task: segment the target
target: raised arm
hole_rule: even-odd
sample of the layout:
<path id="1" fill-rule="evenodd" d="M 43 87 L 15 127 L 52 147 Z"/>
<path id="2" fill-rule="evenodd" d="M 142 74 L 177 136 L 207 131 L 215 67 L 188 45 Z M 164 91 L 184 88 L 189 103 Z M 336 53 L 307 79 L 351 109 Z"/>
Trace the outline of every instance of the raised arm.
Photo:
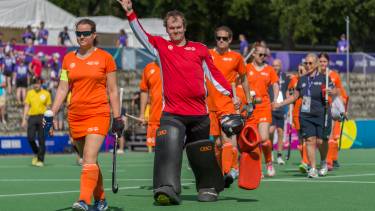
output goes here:
<path id="1" fill-rule="evenodd" d="M 130 0 L 117 0 L 122 6 L 124 10 L 125 11 L 131 28 L 134 33 L 139 41 L 152 55 L 157 56 L 155 37 L 147 33 L 143 28 L 139 22 L 137 17 L 132 7 L 132 1 Z"/>

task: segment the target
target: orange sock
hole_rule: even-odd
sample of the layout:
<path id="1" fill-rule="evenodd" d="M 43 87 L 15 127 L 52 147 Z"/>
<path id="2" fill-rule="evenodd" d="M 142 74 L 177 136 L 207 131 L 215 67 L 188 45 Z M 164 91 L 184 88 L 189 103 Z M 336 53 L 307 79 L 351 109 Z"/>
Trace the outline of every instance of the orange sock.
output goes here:
<path id="1" fill-rule="evenodd" d="M 328 150 L 327 157 L 326 161 L 327 159 L 327 164 L 332 165 L 333 165 L 333 161 L 336 160 L 337 160 L 338 156 L 338 145 L 336 140 L 332 139 L 330 139 L 328 143 Z"/>
<path id="2" fill-rule="evenodd" d="M 232 150 L 233 153 L 232 162 L 231 168 L 238 170 L 239 169 L 238 156 L 238 151 L 236 147 L 233 147 Z"/>
<path id="3" fill-rule="evenodd" d="M 80 189 L 80 193 L 79 200 L 82 200 L 86 202 L 86 204 L 90 204 L 91 202 L 91 197 L 96 186 L 97 186 L 99 175 L 99 168 L 97 164 L 84 164 L 82 168 L 81 175 Z"/>
<path id="4" fill-rule="evenodd" d="M 225 142 L 222 147 L 221 160 L 222 166 L 222 170 L 223 174 L 225 174 L 229 173 L 232 165 L 233 153 L 233 145 L 229 142 Z"/>
<path id="5" fill-rule="evenodd" d="M 103 180 L 102 173 L 99 166 L 98 165 L 99 169 L 99 174 L 98 181 L 93 193 L 94 199 L 98 201 L 99 200 L 103 200 L 105 199 L 105 195 L 103 185 Z"/>
<path id="6" fill-rule="evenodd" d="M 303 154 L 302 159 L 303 163 L 307 164 L 311 164 L 310 163 L 308 159 L 307 152 L 307 147 L 305 143 L 303 145 Z"/>
<path id="7" fill-rule="evenodd" d="M 272 144 L 270 140 L 265 141 L 267 142 L 262 143 L 262 150 L 265 158 L 265 162 L 266 164 L 272 162 Z"/>
<path id="8" fill-rule="evenodd" d="M 218 147 L 219 146 L 215 144 L 215 153 L 216 159 L 220 167 L 221 167 L 221 149 L 222 148 Z"/>

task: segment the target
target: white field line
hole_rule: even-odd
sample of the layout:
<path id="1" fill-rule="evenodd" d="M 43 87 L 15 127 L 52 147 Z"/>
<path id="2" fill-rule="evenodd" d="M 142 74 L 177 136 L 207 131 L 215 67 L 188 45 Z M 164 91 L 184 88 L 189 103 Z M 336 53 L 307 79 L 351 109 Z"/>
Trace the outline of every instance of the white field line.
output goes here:
<path id="1" fill-rule="evenodd" d="M 0 198 L 12 197 L 27 196 L 33 196 L 48 195 L 65 194 L 74 193 L 78 193 L 81 191 L 77 190 L 74 190 L 70 191 L 66 191 L 48 192 L 44 192 L 28 193 L 10 194 L 6 194 L 0 195 Z M 134 186 L 132 187 L 119 187 L 119 190 L 138 189 L 142 188 L 142 186 Z M 196 183 L 184 183 L 180 185 L 191 185 Z M 105 191 L 111 191 L 111 188 L 105 188 Z"/>
<path id="2" fill-rule="evenodd" d="M 274 179 L 270 180 L 263 180 L 263 182 L 283 182 L 300 183 L 342 183 L 359 184 L 375 184 L 375 181 L 336 181 L 315 179 L 305 180 L 299 180 L 277 179 Z"/>
<path id="3" fill-rule="evenodd" d="M 46 178 L 48 179 L 0 179 L 0 182 L 78 182 L 80 181 L 79 177 L 78 179 L 50 179 Z M 148 178 L 143 179 L 139 179 L 135 178 L 133 179 L 117 179 L 117 181 L 152 181 L 152 179 L 146 179 Z M 191 181 L 195 179 L 193 179 L 181 179 L 181 181 Z M 104 181 L 111 181 L 111 179 L 104 179 Z"/>

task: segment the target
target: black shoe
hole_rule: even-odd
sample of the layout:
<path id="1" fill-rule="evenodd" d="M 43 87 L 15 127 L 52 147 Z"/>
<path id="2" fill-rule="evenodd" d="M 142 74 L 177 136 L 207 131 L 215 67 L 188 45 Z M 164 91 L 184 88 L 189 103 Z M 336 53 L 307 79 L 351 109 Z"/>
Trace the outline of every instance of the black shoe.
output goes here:
<path id="1" fill-rule="evenodd" d="M 334 160 L 333 163 L 333 167 L 335 168 L 339 168 L 340 166 L 339 162 L 336 160 Z"/>
<path id="2" fill-rule="evenodd" d="M 163 186 L 154 190 L 154 199 L 157 204 L 162 205 L 179 205 L 181 201 L 179 197 L 170 186 Z"/>
<path id="3" fill-rule="evenodd" d="M 230 186 L 234 181 L 234 179 L 231 174 L 225 174 L 224 177 L 224 188 L 229 188 Z"/>
<path id="4" fill-rule="evenodd" d="M 199 190 L 198 197 L 198 201 L 203 202 L 213 202 L 218 200 L 218 194 L 215 190 L 214 188 L 203 188 Z"/>

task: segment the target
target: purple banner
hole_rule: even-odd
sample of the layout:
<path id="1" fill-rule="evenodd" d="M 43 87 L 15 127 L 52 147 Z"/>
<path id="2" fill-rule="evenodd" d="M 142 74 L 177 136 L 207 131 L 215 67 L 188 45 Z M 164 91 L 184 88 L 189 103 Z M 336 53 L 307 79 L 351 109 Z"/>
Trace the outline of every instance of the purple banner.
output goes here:
<path id="1" fill-rule="evenodd" d="M 349 57 L 349 72 L 370 73 L 375 73 L 375 54 L 357 53 L 351 53 Z M 309 52 L 297 52 L 279 51 L 275 51 L 271 54 L 273 58 L 269 58 L 268 63 L 272 62 L 272 60 L 277 58 L 282 60 L 282 67 L 283 71 L 297 71 L 298 65 L 303 62 L 305 57 Z M 346 72 L 346 63 L 347 61 L 346 54 L 328 53 L 330 60 L 330 65 L 329 63 L 330 68 L 344 73 Z"/>

